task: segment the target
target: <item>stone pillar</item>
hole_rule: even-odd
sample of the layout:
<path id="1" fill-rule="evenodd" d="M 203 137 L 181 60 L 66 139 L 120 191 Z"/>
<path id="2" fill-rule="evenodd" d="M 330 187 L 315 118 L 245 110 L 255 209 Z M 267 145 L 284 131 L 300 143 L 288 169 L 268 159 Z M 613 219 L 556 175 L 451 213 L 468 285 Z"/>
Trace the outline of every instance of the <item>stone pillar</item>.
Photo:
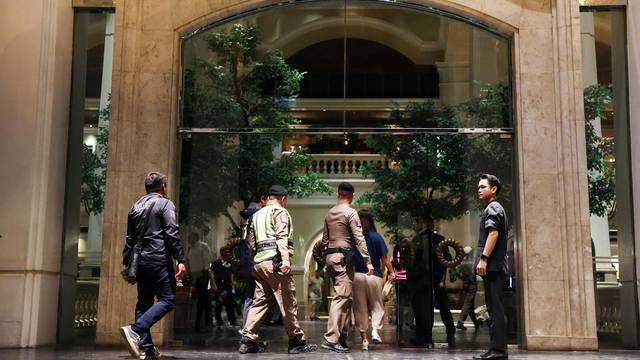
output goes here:
<path id="1" fill-rule="evenodd" d="M 555 0 L 528 4 L 520 15 L 522 20 L 515 42 L 516 52 L 515 57 L 518 118 L 520 130 L 516 139 L 518 153 L 521 242 L 518 254 L 522 299 L 521 310 L 523 343 L 530 350 L 576 349 L 596 350 L 597 344 L 587 185 L 583 102 L 580 54 L 580 15 L 578 2 L 570 0 Z"/>
<path id="2" fill-rule="evenodd" d="M 0 311 L 0 347 L 30 347 L 55 343 L 58 308 L 58 292 L 60 277 L 62 218 L 65 184 L 66 147 L 68 126 L 73 32 L 73 11 L 70 1 L 35 0 L 26 2 L 4 1 L 0 7 L 0 21 L 4 25 L 0 37 L 0 113 L 3 119 L 0 124 L 0 182 L 5 189 L 0 210 L 0 246 L 3 250 L 0 256 L 0 293 L 5 294 Z"/>
<path id="3" fill-rule="evenodd" d="M 100 288 L 96 344 L 120 344 L 119 326 L 133 322 L 136 293 L 136 288 L 124 282 L 120 275 L 122 260 L 121 256 L 127 224 L 127 214 L 134 201 L 144 194 L 144 175 L 151 171 L 159 171 L 168 175 L 169 198 L 175 201 L 178 178 L 175 171 L 177 115 L 175 91 L 179 77 L 178 63 L 177 36 L 173 30 L 172 13 L 168 2 L 125 0 L 116 2 L 115 46 L 113 62 L 113 73 L 107 178 L 103 231 Z M 173 328 L 172 316 L 168 316 L 152 328 L 152 336 L 157 344 L 164 344 Z"/>
<path id="4" fill-rule="evenodd" d="M 627 8 L 627 36 L 628 78 L 629 121 L 631 182 L 632 198 L 633 215 L 632 224 L 635 231 L 633 240 L 635 255 L 640 254 L 640 210 L 640 161 L 640 3 L 636 1 L 629 1 Z M 640 278 L 640 262 L 635 261 L 635 298 L 640 299 L 640 285 L 637 280 Z"/>

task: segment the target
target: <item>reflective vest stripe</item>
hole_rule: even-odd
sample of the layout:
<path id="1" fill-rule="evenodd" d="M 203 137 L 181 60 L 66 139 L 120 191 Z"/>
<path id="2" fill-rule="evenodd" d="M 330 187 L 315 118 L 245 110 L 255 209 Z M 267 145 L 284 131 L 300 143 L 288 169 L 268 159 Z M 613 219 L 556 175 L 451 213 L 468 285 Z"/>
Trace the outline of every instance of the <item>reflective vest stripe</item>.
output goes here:
<path id="1" fill-rule="evenodd" d="M 256 240 L 256 254 L 253 259 L 257 263 L 264 261 L 270 260 L 277 255 L 277 245 L 275 239 L 275 225 L 273 219 L 273 213 L 278 207 L 274 205 L 269 205 L 256 212 L 253 216 L 253 223 Z M 293 243 L 289 240 L 288 245 L 289 254 L 293 256 Z M 289 238 L 292 234 L 291 217 L 287 212 L 289 224 Z"/>

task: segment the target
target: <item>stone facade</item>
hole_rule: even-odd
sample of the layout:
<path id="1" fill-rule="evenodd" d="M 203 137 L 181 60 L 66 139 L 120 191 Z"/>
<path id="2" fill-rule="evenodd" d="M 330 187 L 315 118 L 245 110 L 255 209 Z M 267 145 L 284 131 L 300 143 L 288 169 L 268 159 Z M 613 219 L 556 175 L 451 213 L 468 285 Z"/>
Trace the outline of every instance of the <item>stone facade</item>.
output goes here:
<path id="1" fill-rule="evenodd" d="M 514 94 L 519 207 L 517 257 L 523 346 L 529 349 L 597 349 L 588 205 L 581 75 L 579 2 L 571 0 L 417 0 L 422 4 L 446 10 L 475 20 L 512 37 Z M 114 62 L 109 164 L 104 229 L 102 271 L 97 335 L 99 344 L 119 344 L 118 327 L 132 320 L 136 292 L 119 278 L 121 250 L 126 229 L 126 214 L 131 204 L 143 191 L 141 180 L 146 172 L 157 169 L 169 173 L 170 189 L 175 190 L 177 162 L 178 97 L 181 77 L 180 57 L 181 35 L 205 25 L 244 11 L 276 3 L 272 1 L 183 0 L 179 1 L 121 0 L 116 2 L 116 46 Z M 167 319 L 154 328 L 156 339 L 167 339 L 171 330 L 171 320 Z"/>

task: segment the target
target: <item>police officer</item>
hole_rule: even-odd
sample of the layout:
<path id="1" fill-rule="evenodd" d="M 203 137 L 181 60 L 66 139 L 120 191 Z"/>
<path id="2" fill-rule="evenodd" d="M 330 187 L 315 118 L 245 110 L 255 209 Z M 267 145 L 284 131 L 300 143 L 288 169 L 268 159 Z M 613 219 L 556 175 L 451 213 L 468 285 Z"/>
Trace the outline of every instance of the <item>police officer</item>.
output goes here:
<path id="1" fill-rule="evenodd" d="M 367 264 L 367 276 L 373 274 L 373 269 L 364 237 L 360 220 L 356 210 L 351 207 L 354 196 L 354 186 L 347 182 L 342 182 L 338 188 L 338 204 L 331 208 L 326 216 L 322 241 L 326 254 L 326 267 L 327 275 L 333 279 L 335 294 L 331 304 L 327 328 L 322 345 L 325 349 L 340 353 L 349 353 L 350 349 L 346 342 L 348 330 L 348 323 L 352 302 L 352 284 L 354 276 L 353 258 L 356 247 Z"/>
<path id="2" fill-rule="evenodd" d="M 291 269 L 290 260 L 293 254 L 293 243 L 290 239 L 293 229 L 290 215 L 286 209 L 288 191 L 283 186 L 275 185 L 270 187 L 266 205 L 253 215 L 250 229 L 249 248 L 254 260 L 254 275 L 256 284 L 253 302 L 249 310 L 245 327 L 245 333 L 241 340 L 239 352 L 243 354 L 263 352 L 265 346 L 258 343 L 258 332 L 274 297 L 279 306 L 289 338 L 288 353 L 295 353 L 313 352 L 318 346 L 307 342 L 297 320 L 297 307 L 295 285 L 290 273 Z"/>

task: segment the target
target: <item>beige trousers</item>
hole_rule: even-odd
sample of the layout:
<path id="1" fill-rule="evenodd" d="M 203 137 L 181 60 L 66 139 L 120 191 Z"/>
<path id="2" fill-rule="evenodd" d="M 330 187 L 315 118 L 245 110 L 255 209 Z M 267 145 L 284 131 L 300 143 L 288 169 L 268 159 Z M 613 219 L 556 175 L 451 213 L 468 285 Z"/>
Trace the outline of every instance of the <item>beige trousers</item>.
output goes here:
<path id="1" fill-rule="evenodd" d="M 356 272 L 354 277 L 353 288 L 353 308 L 356 328 L 361 332 L 367 332 L 368 328 L 369 313 L 371 315 L 372 329 L 379 330 L 383 328 L 384 308 L 382 292 L 383 282 L 382 278 L 374 275 L 367 276 L 366 274 Z"/>
<path id="2" fill-rule="evenodd" d="M 254 265 L 254 274 L 256 281 L 256 286 L 254 294 L 253 302 L 249 310 L 245 327 L 245 336 L 254 341 L 257 341 L 259 329 L 266 316 L 271 303 L 274 296 L 283 317 L 284 324 L 290 340 L 291 339 L 301 334 L 304 339 L 304 334 L 298 323 L 297 314 L 298 309 L 296 299 L 296 294 L 294 282 L 290 274 L 283 275 L 273 271 L 273 263 L 270 261 L 265 261 Z"/>
<path id="3" fill-rule="evenodd" d="M 353 268 L 346 268 L 344 260 L 344 254 L 337 253 L 327 255 L 326 260 L 327 275 L 333 279 L 335 294 L 330 306 L 329 317 L 327 325 L 327 331 L 325 334 L 325 339 L 330 342 L 337 343 L 341 335 L 347 335 L 352 303 L 352 285 L 354 273 Z"/>

